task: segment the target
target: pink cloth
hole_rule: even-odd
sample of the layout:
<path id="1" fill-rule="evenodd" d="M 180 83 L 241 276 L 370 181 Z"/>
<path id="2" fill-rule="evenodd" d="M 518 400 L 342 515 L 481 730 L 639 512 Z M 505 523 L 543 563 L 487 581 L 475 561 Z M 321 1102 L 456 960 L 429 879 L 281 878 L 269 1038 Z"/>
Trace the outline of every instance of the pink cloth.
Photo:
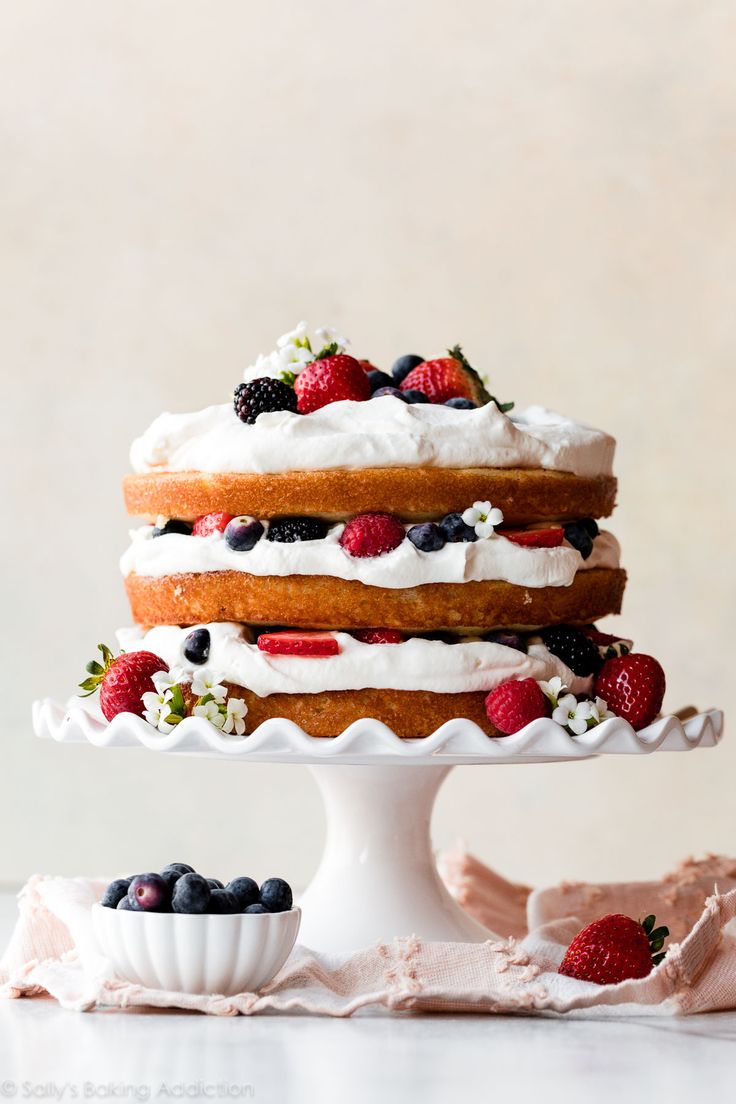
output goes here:
<path id="1" fill-rule="evenodd" d="M 0 963 L 0 996 L 15 997 L 51 996 L 68 1008 L 86 1012 L 100 1006 L 180 1008 L 221 1015 L 295 1011 L 345 1017 L 370 1006 L 391 1010 L 499 1012 L 528 1011 L 570 1012 L 583 1009 L 589 1015 L 671 1015 L 736 1008 L 736 859 L 712 856 L 700 862 L 689 860 L 659 882 L 614 885 L 568 884 L 536 891 L 506 881 L 460 850 L 443 858 L 440 865 L 447 885 L 467 911 L 493 930 L 507 932 L 509 937 L 480 944 L 425 943 L 412 936 L 339 957 L 317 955 L 298 945 L 279 975 L 258 994 L 244 993 L 235 997 L 201 996 L 150 990 L 116 979 L 98 948 L 91 930 L 90 909 L 105 887 L 102 881 L 34 876 L 20 894 L 20 916 L 9 946 Z M 571 939 L 584 924 L 612 910 L 638 917 L 653 911 L 673 932 L 665 962 L 647 978 L 604 987 L 560 976 L 556 970 Z"/>

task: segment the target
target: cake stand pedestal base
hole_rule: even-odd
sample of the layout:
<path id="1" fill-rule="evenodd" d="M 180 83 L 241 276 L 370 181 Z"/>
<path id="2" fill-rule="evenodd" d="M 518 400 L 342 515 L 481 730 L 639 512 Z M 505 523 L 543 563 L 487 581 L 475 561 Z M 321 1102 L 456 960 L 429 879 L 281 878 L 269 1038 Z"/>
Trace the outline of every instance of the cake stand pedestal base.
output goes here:
<path id="1" fill-rule="evenodd" d="M 432 851 L 430 829 L 432 810 L 437 793 L 451 766 L 348 766 L 321 764 L 310 768 L 318 783 L 324 801 L 327 823 L 326 844 L 318 871 L 300 901 L 303 916 L 299 942 L 319 952 L 350 951 L 398 936 L 416 935 L 427 941 L 481 942 L 495 936 L 457 906 L 440 879 Z"/>

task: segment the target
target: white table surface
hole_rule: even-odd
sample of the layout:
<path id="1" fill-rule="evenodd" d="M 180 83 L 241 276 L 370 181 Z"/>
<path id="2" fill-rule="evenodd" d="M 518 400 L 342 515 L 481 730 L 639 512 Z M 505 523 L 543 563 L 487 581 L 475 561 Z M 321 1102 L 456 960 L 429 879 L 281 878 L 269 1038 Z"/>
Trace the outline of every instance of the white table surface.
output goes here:
<path id="1" fill-rule="evenodd" d="M 48 1000 L 0 1001 L 0 1098 L 7 1100 L 80 1101 L 151 1101 L 192 1100 L 360 1104 L 380 1100 L 383 1104 L 496 1099 L 521 1104 L 541 1098 L 548 1104 L 635 1102 L 676 1104 L 722 1096 L 736 1074 L 736 1012 L 693 1017 L 610 1020 L 509 1016 L 363 1015 L 346 1021 L 283 1015 L 225 1018 L 180 1013 L 70 1013 Z M 0 895 L 0 946 L 4 947 L 14 920 L 15 900 L 8 893 Z"/>

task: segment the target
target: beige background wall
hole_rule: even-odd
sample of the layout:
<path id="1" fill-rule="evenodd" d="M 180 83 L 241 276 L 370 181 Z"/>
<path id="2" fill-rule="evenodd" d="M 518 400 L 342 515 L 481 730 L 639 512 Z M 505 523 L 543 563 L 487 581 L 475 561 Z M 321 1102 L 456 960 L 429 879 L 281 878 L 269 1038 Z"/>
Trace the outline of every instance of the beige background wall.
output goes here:
<path id="1" fill-rule="evenodd" d="M 301 317 L 342 327 L 360 351 L 383 365 L 404 351 L 434 352 L 459 339 L 505 397 L 545 403 L 606 427 L 619 438 L 620 509 L 614 522 L 631 576 L 622 626 L 668 669 L 668 704 L 731 705 L 734 593 L 734 295 L 736 283 L 736 5 L 716 0 L 527 0 L 246 2 L 26 0 L 0 8 L 0 277 L 3 481 L 2 718 L 0 880 L 20 880 L 36 869 L 64 872 L 146 868 L 184 857 L 217 872 L 281 872 L 303 883 L 315 866 L 323 828 L 316 790 L 306 768 L 226 765 L 41 745 L 29 731 L 30 699 L 70 693 L 96 644 L 127 618 L 116 562 L 128 529 L 118 490 L 129 442 L 160 409 L 192 409 L 226 397 L 249 361 Z M 735 736 L 716 752 L 543 767 L 456 770 L 441 795 L 434 830 L 439 845 L 463 836 L 476 852 L 512 876 L 533 881 L 656 874 L 690 852 L 736 849 Z"/>

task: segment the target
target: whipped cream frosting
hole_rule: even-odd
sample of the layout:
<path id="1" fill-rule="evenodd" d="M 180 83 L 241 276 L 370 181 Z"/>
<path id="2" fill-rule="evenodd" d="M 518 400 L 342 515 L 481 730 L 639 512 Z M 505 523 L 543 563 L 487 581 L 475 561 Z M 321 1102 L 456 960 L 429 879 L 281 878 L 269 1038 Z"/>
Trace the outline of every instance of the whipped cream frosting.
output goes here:
<path id="1" fill-rule="evenodd" d="M 568 472 L 587 478 L 611 474 L 615 440 L 598 429 L 568 419 L 537 405 L 508 417 L 492 402 L 471 411 L 430 404 L 410 405 L 390 396 L 363 402 L 339 401 L 304 416 L 286 411 L 261 414 L 253 426 L 239 421 L 230 403 L 212 406 L 195 413 L 162 413 L 131 447 L 131 462 L 135 472 L 198 471 L 213 473 L 268 473 L 317 470 L 433 466 L 447 468 L 538 468 Z"/>
<path id="2" fill-rule="evenodd" d="M 226 681 L 249 689 L 263 698 L 275 693 L 303 694 L 370 688 L 454 693 L 489 690 L 510 679 L 533 678 L 546 681 L 557 675 L 574 694 L 588 693 L 593 679 L 577 677 L 542 645 L 531 645 L 527 654 L 496 643 L 474 640 L 452 644 L 414 637 L 400 644 L 379 645 L 363 644 L 347 633 L 334 633 L 341 651 L 336 656 L 313 658 L 268 655 L 249 641 L 248 630 L 235 623 L 213 623 L 205 625 L 211 636 L 210 658 L 206 667 Z M 117 634 L 119 645 L 126 651 L 147 649 L 165 660 L 169 667 L 182 667 L 187 671 L 200 670 L 184 660 L 182 644 L 193 628 L 159 626 L 144 632 L 138 628 L 120 629 Z"/>
<path id="3" fill-rule="evenodd" d="M 338 541 L 345 525 L 335 524 L 324 539 L 291 543 L 270 542 L 264 537 L 248 552 L 231 550 L 220 533 L 199 537 L 173 533 L 154 538 L 152 525 L 131 531 L 131 544 L 120 560 L 121 573 L 157 577 L 178 574 L 233 570 L 259 576 L 317 575 L 360 581 L 366 585 L 398 589 L 433 583 L 462 583 L 470 581 L 499 580 L 532 588 L 570 585 L 578 570 L 600 567 L 618 568 L 620 551 L 616 537 L 604 531 L 595 539 L 592 555 L 585 561 L 577 550 L 566 544 L 553 548 L 532 548 L 520 546 L 498 534 L 472 543 L 449 543 L 436 552 L 421 552 L 407 539 L 396 549 L 379 557 L 355 558 L 343 550 Z"/>

